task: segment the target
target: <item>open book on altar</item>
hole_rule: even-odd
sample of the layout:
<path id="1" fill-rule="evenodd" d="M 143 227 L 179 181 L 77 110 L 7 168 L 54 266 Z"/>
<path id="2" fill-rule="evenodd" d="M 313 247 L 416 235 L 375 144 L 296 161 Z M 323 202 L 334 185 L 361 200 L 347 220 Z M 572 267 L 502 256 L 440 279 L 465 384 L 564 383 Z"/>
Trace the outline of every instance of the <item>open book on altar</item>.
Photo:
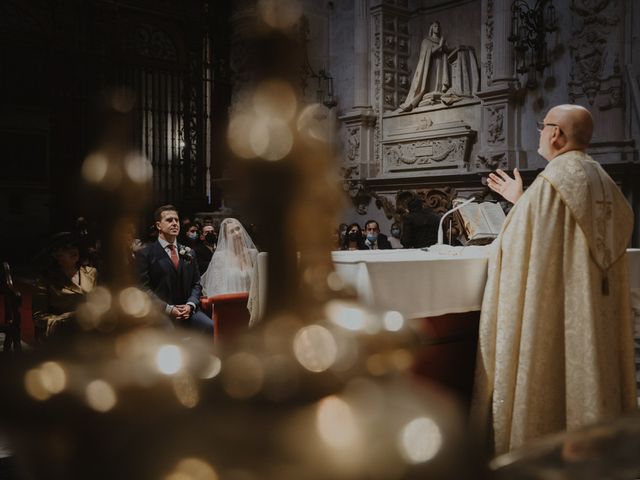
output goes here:
<path id="1" fill-rule="evenodd" d="M 499 204 L 490 202 L 477 203 L 473 202 L 463 206 L 456 212 L 462 226 L 462 238 L 464 244 L 471 245 L 481 245 L 489 243 L 495 239 L 500 232 L 506 216 L 504 212 Z"/>

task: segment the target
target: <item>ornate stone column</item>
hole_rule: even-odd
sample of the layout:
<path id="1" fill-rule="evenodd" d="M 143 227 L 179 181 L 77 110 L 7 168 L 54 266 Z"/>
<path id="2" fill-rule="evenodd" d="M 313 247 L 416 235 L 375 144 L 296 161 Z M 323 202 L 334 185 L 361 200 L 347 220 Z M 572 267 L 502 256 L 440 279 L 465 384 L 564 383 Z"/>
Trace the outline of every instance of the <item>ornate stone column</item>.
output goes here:
<path id="1" fill-rule="evenodd" d="M 477 94 L 482 101 L 482 131 L 479 137 L 481 144 L 475 166 L 477 170 L 493 170 L 497 168 L 526 168 L 526 156 L 520 148 L 520 141 L 516 127 L 518 111 L 514 99 L 518 83 L 515 73 L 514 65 L 513 46 L 508 40 L 511 28 L 511 0 L 482 0 L 482 90 Z"/>
<path id="2" fill-rule="evenodd" d="M 362 192 L 362 181 L 370 175 L 368 169 L 374 158 L 374 130 L 376 122 L 376 116 L 371 103 L 370 92 L 369 30 L 370 23 L 369 12 L 369 0 L 354 0 L 354 54 L 355 58 L 354 67 L 354 104 L 351 109 L 339 117 L 343 125 L 341 131 L 344 148 L 344 155 L 341 161 L 341 173 L 349 192 L 356 203 L 358 195 Z"/>

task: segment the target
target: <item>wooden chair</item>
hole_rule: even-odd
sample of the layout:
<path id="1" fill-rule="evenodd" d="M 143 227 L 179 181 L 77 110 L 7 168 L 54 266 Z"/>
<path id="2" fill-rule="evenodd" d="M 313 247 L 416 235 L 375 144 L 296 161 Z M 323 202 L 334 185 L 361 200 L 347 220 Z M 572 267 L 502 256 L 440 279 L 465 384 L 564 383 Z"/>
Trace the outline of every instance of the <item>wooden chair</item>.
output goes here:
<path id="1" fill-rule="evenodd" d="M 249 295 L 248 291 L 239 293 L 223 294 L 210 297 L 205 297 L 201 298 L 201 309 L 214 320 L 214 342 L 231 338 L 241 330 L 248 328 L 250 316 L 247 306 Z"/>
<path id="2" fill-rule="evenodd" d="M 21 352 L 21 319 L 20 308 L 22 300 L 21 294 L 14 286 L 10 268 L 8 262 L 3 262 L 3 276 L 1 290 L 4 303 L 4 316 L 3 323 L 0 323 L 0 332 L 5 334 L 3 345 L 3 352 Z"/>

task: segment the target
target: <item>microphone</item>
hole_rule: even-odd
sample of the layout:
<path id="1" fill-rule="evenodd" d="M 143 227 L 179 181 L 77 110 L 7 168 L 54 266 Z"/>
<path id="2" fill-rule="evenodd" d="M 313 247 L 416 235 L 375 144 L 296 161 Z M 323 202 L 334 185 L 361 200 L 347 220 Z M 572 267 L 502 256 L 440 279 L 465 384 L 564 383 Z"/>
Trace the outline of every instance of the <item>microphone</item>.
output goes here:
<path id="1" fill-rule="evenodd" d="M 477 199 L 474 197 L 468 199 L 459 205 L 446 212 L 441 218 L 439 224 L 437 238 L 437 245 L 443 245 L 443 222 L 445 218 L 450 214 L 458 210 L 464 206 L 475 201 Z"/>

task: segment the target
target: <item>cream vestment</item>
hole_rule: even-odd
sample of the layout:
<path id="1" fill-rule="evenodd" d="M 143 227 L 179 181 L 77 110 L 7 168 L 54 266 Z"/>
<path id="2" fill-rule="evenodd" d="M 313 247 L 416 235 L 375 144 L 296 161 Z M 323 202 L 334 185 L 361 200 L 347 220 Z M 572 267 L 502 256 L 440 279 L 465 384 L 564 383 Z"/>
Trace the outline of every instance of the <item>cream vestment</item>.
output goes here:
<path id="1" fill-rule="evenodd" d="M 498 454 L 518 447 L 529 440 L 552 432 L 575 429 L 584 425 L 614 417 L 636 407 L 632 322 L 625 251 L 633 228 L 633 214 L 621 192 L 596 161 L 583 152 L 571 151 L 554 158 L 514 206 L 504 224 L 495 253 L 490 262 L 481 315 L 471 422 L 484 433 Z"/>

